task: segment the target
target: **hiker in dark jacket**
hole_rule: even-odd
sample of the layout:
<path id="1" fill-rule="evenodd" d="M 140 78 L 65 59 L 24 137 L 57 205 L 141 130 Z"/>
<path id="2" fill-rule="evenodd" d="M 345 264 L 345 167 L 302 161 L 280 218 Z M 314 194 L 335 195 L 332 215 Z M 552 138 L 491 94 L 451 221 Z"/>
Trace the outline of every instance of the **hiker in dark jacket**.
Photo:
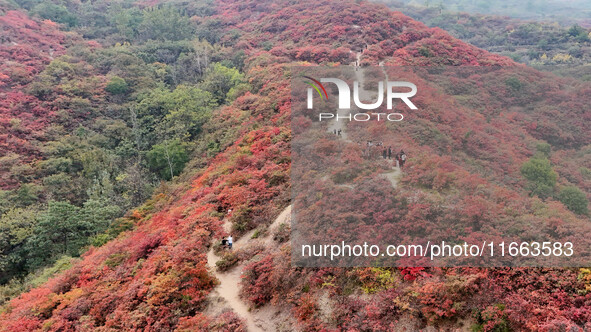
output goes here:
<path id="1" fill-rule="evenodd" d="M 392 151 L 391 146 L 389 146 L 387 151 L 388 159 L 392 159 Z"/>

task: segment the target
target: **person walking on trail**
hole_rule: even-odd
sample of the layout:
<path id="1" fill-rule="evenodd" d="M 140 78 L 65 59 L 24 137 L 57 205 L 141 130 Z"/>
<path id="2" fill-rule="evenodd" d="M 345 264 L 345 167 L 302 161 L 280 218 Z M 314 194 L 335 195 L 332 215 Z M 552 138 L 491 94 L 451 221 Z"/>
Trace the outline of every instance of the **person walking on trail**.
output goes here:
<path id="1" fill-rule="evenodd" d="M 228 247 L 230 249 L 232 249 L 233 242 L 233 238 L 232 235 L 229 235 L 227 239 Z"/>
<path id="2" fill-rule="evenodd" d="M 387 150 L 384 148 L 383 147 L 382 154 L 383 159 L 386 159 L 387 157 Z"/>
<path id="3" fill-rule="evenodd" d="M 404 167 L 405 162 L 406 160 L 406 155 L 404 151 L 402 149 L 400 152 L 400 166 L 401 168 Z"/>
<path id="4" fill-rule="evenodd" d="M 395 158 L 396 163 L 396 167 L 399 168 L 400 166 L 400 153 L 396 153 Z"/>
<path id="5" fill-rule="evenodd" d="M 341 129 L 339 129 L 338 131 L 338 135 L 340 138 L 341 134 Z"/>
<path id="6" fill-rule="evenodd" d="M 334 128 L 333 132 L 336 136 L 337 134 L 337 130 L 335 129 Z"/>
<path id="7" fill-rule="evenodd" d="M 392 149 L 390 145 L 387 150 L 387 155 L 389 160 L 393 159 L 392 158 Z"/>

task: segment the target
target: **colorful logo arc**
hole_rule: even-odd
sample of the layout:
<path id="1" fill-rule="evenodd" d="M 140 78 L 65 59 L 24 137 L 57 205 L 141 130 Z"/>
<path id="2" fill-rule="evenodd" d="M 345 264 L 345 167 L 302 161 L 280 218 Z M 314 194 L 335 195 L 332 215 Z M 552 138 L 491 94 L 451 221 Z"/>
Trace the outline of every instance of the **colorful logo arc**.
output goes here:
<path id="1" fill-rule="evenodd" d="M 312 81 L 318 85 L 322 90 L 324 92 L 324 96 L 327 100 L 328 98 L 326 90 L 322 84 L 322 83 L 315 79 L 311 77 L 307 76 L 302 76 Z M 317 86 L 311 83 L 306 81 L 305 83 L 309 85 L 315 89 L 317 91 L 321 98 L 322 100 L 323 96 L 322 93 L 320 91 Z"/>

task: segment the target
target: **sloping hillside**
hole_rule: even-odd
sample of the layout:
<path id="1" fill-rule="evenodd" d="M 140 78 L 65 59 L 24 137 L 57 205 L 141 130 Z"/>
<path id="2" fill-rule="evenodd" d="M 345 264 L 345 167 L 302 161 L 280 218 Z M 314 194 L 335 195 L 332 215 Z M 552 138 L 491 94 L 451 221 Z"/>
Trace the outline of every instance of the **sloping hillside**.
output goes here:
<path id="1" fill-rule="evenodd" d="M 39 99 L 23 91 L 26 86 L 48 65 L 53 58 L 63 54 L 67 40 L 66 34 L 59 30 L 58 24 L 48 21 L 39 22 L 31 19 L 24 12 L 14 11 L 6 11 L 0 18 L 0 28 L 2 32 L 0 39 L 0 92 L 1 96 L 0 105 L 0 114 L 2 128 L 0 148 L 0 155 L 4 156 L 10 154 L 20 162 L 33 160 L 40 152 L 34 141 L 42 139 L 44 129 L 51 121 L 52 115 L 47 112 Z M 15 184 L 16 179 L 9 179 L 11 165 L 5 161 L 2 166 L 3 172 L 0 181 L 0 187 L 4 188 Z"/>
<path id="2" fill-rule="evenodd" d="M 472 92 L 489 108 L 465 104 L 466 113 L 458 112 L 443 100 L 441 108 L 414 115 L 396 131 L 396 140 L 414 155 L 395 190 L 400 201 L 419 195 L 421 202 L 407 205 L 405 212 L 419 222 L 427 218 L 459 218 L 467 222 L 482 223 L 516 217 L 568 231 L 577 223 L 589 222 L 589 217 L 569 211 L 565 205 L 552 198 L 560 186 L 577 186 L 589 193 L 589 177 L 582 169 L 591 169 L 588 100 L 591 94 L 580 82 L 557 79 L 517 65 L 509 59 L 483 51 L 381 6 L 361 1 L 216 1 L 214 15 L 192 17 L 199 36 L 226 48 L 226 54 L 245 53 L 244 75 L 251 87 L 228 104 L 216 108 L 201 130 L 209 137 L 220 137 L 222 152 L 195 149 L 194 158 L 176 184 L 162 185 L 145 205 L 127 214 L 132 227 L 100 247 L 91 247 L 75 266 L 41 286 L 28 291 L 6 305 L 0 317 L 2 330 L 147 330 L 151 331 L 244 330 L 246 323 L 232 313 L 211 311 L 211 295 L 217 283 L 206 256 L 211 246 L 229 233 L 222 226 L 228 221 L 236 238 L 256 229 L 262 233 L 290 203 L 290 64 L 349 64 L 360 51 L 363 64 L 410 65 L 505 65 L 504 78 L 482 80 L 451 77 L 450 89 L 480 88 Z M 535 330 L 568 327 L 583 328 L 591 319 L 590 271 L 577 269 L 375 268 L 338 269 L 334 268 L 306 269 L 291 267 L 287 226 L 272 230 L 274 245 L 242 247 L 232 264 L 245 265 L 240 289 L 245 302 L 260 312 L 276 307 L 294 323 L 285 330 L 415 330 L 426 326 L 467 328 L 473 325 L 476 330 Z M 559 172 L 557 183 L 547 195 L 532 195 L 526 179 L 521 175 L 520 166 L 536 153 L 536 146 Z M 566 105 L 559 100 L 544 110 L 525 112 L 529 103 L 543 104 L 546 100 L 521 100 L 509 92 L 516 87 L 532 90 L 537 97 L 544 91 L 580 96 L 580 104 Z M 424 98 L 445 98 L 444 91 L 429 90 Z M 501 105 L 507 102 L 521 107 L 506 109 Z M 150 68 L 160 66 L 155 59 Z"/>

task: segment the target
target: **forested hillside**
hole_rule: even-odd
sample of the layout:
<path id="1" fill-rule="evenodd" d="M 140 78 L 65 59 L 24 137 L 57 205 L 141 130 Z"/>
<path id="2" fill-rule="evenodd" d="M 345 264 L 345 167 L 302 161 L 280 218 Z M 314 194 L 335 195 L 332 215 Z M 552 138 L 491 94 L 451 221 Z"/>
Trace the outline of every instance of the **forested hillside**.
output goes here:
<path id="1" fill-rule="evenodd" d="M 186 15 L 181 15 L 179 8 L 167 7 L 143 10 L 130 4 L 110 5 L 104 2 L 80 8 L 40 2 L 22 4 L 28 11 L 4 5 L 0 19 L 3 33 L 1 38 L 2 74 L 2 138 L 0 164 L 0 206 L 2 234 L 0 241 L 0 284 L 12 283 L 5 291 L 7 297 L 19 291 L 24 277 L 58 261 L 54 269 L 69 265 L 69 257 L 76 257 L 90 245 L 99 246 L 133 225 L 132 208 L 144 203 L 161 181 L 167 181 L 179 175 L 194 154 L 192 165 L 203 163 L 208 154 L 215 154 L 229 140 L 221 136 L 206 138 L 203 128 L 214 110 L 250 88 L 239 70 L 243 65 L 240 53 L 229 54 L 229 49 L 195 38 L 196 28 Z M 84 35 L 91 29 L 96 40 Z M 100 15 L 103 19 L 89 18 L 85 15 Z"/>
<path id="2" fill-rule="evenodd" d="M 436 1 L 428 0 L 380 0 L 381 3 L 393 3 L 404 4 L 414 6 L 423 6 L 436 8 L 439 10 L 448 10 L 452 12 L 463 12 L 477 14 L 497 15 L 508 16 L 521 19 L 550 22 L 554 21 L 569 25 L 575 21 L 583 24 L 587 26 L 591 23 L 591 11 L 586 0 L 533 0 L 523 1 L 501 0 L 494 1 L 474 0 L 440 0 Z"/>
<path id="3" fill-rule="evenodd" d="M 548 70 L 560 74 L 579 77 L 589 81 L 589 70 L 587 65 L 591 59 L 591 32 L 588 27 L 582 26 L 575 20 L 564 20 L 548 18 L 542 21 L 523 20 L 505 16 L 484 15 L 475 13 L 471 14 L 451 11 L 452 7 L 440 7 L 436 4 L 430 2 L 427 6 L 409 3 L 405 5 L 401 2 L 395 1 L 384 1 L 390 8 L 404 12 L 405 14 L 430 26 L 442 28 L 453 36 L 480 48 L 509 57 L 518 62 L 525 63 L 542 70 Z"/>
<path id="4" fill-rule="evenodd" d="M 474 228 L 509 220 L 545 226 L 559 234 L 576 234 L 576 224 L 590 222 L 587 208 L 591 187 L 589 88 L 583 81 L 553 77 L 461 41 L 439 28 L 431 28 L 387 7 L 363 1 L 217 1 L 190 1 L 1 2 L 0 76 L 2 100 L 1 195 L 0 276 L 7 302 L 0 311 L 0 330 L 92 331 L 96 330 L 199 331 L 246 330 L 246 322 L 232 311 L 214 312 L 211 293 L 218 283 L 206 259 L 212 243 L 229 234 L 222 225 L 230 221 L 234 236 L 269 233 L 268 226 L 290 202 L 290 65 L 349 65 L 361 51 L 361 65 L 438 65 L 503 66 L 502 77 L 482 79 L 478 77 L 448 78 L 447 93 L 466 95 L 458 109 L 445 97 L 446 91 L 425 87 L 424 101 L 442 99 L 441 105 L 412 116 L 388 135 L 413 153 L 392 197 L 400 203 L 400 213 L 415 221 L 457 219 Z M 483 331 L 591 329 L 591 273 L 588 269 L 512 268 L 293 268 L 290 263 L 289 224 L 271 235 L 272 245 L 245 247 L 225 256 L 218 269 L 245 263 L 239 291 L 254 313 L 276 309 L 288 324 L 276 330 L 415 330 L 429 326 Z"/>

